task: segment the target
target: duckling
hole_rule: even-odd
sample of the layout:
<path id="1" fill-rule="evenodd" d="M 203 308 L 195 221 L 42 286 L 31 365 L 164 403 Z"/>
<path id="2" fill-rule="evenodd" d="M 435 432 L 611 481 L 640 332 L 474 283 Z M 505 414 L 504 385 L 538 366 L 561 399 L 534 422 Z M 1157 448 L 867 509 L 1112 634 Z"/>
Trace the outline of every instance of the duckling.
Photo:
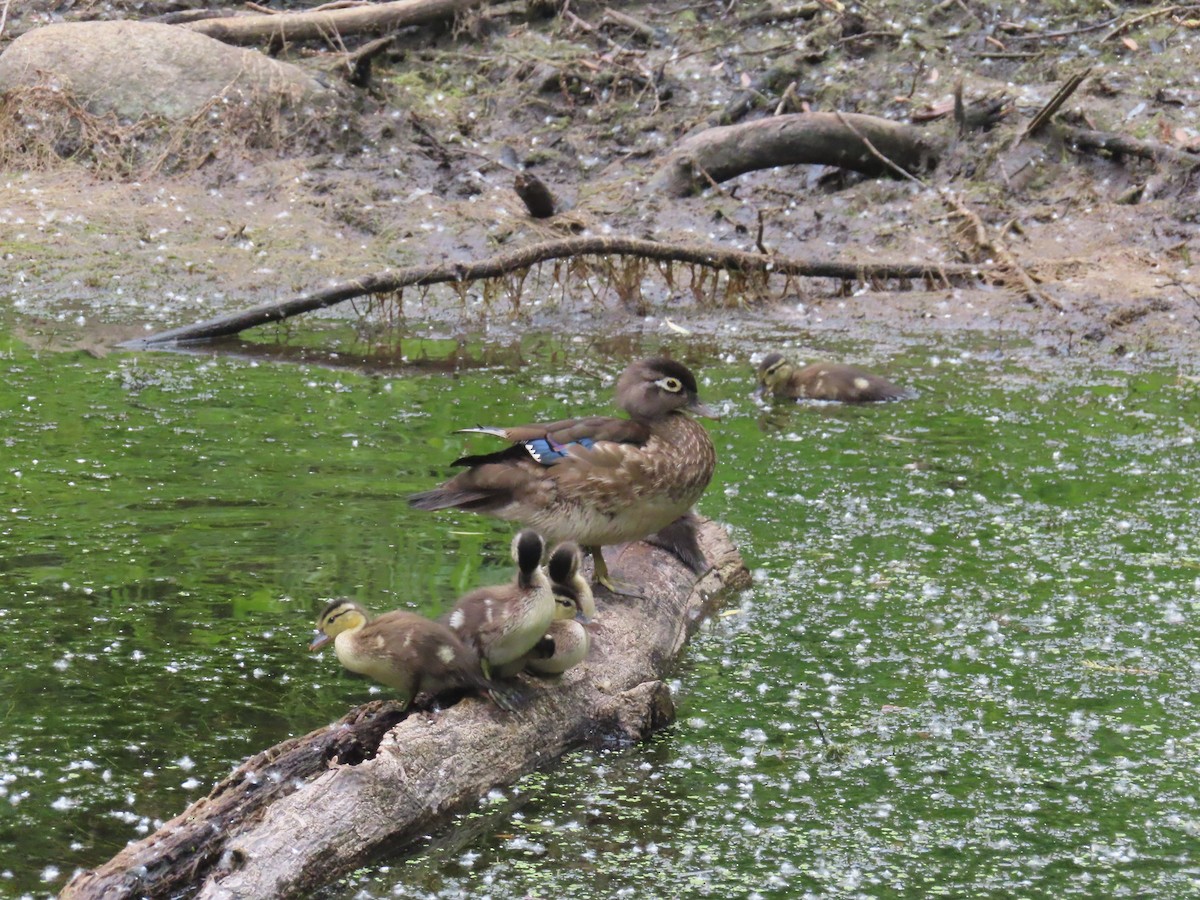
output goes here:
<path id="1" fill-rule="evenodd" d="M 332 639 L 337 658 L 345 668 L 373 679 L 395 690 L 405 709 L 418 697 L 436 698 L 451 691 L 468 689 L 489 695 L 498 705 L 502 705 L 481 673 L 478 657 L 446 626 L 411 612 L 399 610 L 386 613 L 372 619 L 364 607 L 348 599 L 336 599 L 327 605 L 317 621 L 317 632 L 308 648 L 315 653 Z"/>
<path id="2" fill-rule="evenodd" d="M 769 391 L 778 397 L 858 403 L 904 399 L 912 396 L 911 392 L 895 385 L 881 377 L 852 366 L 821 361 L 798 369 L 779 353 L 772 353 L 764 357 L 757 369 L 760 393 Z"/>
<path id="3" fill-rule="evenodd" d="M 568 598 L 578 608 L 581 615 L 588 621 L 597 618 L 597 611 L 591 587 L 580 571 L 581 560 L 580 549 L 574 542 L 566 542 L 554 548 L 546 565 L 546 569 L 554 594 Z M 563 618 L 556 614 L 555 618 Z"/>
<path id="4" fill-rule="evenodd" d="M 526 529 L 517 534 L 512 545 L 512 554 L 518 568 L 516 579 L 508 584 L 479 588 L 463 596 L 442 620 L 460 639 L 478 655 L 485 677 L 510 677 L 520 672 L 524 665 L 524 658 L 542 638 L 554 617 L 556 605 L 549 578 L 541 564 L 546 544 L 536 531 Z"/>
<path id="5" fill-rule="evenodd" d="M 579 573 L 580 556 L 578 546 L 569 542 L 554 549 L 546 568 L 555 594 L 556 609 L 554 618 L 545 635 L 526 659 L 526 669 L 543 674 L 560 674 L 583 660 L 590 649 L 590 636 L 584 626 L 595 617 L 594 599 L 588 582 Z"/>
<path id="6" fill-rule="evenodd" d="M 527 669 L 540 674 L 559 674 L 585 660 L 590 648 L 590 638 L 576 601 L 567 596 L 557 595 L 555 619 L 551 623 L 544 636 L 526 658 L 525 663 Z"/>
<path id="7" fill-rule="evenodd" d="M 613 589 L 601 550 L 602 546 L 638 540 L 660 531 L 690 511 L 712 479 L 716 459 L 714 447 L 705 429 L 684 411 L 716 419 L 716 415 L 699 401 L 696 378 L 687 366 L 662 357 L 633 362 L 619 377 L 616 387 L 616 405 L 630 415 L 627 419 L 600 416 L 507 428 L 481 426 L 460 431 L 493 435 L 511 443 L 508 448 L 489 454 L 462 457 L 453 464 L 467 469 L 439 487 L 408 497 L 411 506 L 428 510 L 454 508 L 475 511 L 536 529 L 552 544 L 572 540 L 584 546 L 594 559 L 596 582 Z"/>

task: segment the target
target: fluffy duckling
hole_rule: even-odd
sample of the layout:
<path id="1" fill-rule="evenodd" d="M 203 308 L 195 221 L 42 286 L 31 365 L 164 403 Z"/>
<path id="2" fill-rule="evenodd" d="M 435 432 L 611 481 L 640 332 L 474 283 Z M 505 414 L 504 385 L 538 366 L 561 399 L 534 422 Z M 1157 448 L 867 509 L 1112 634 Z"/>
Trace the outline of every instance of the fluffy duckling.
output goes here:
<path id="1" fill-rule="evenodd" d="M 442 620 L 462 641 L 478 655 L 485 676 L 511 677 L 521 671 L 526 656 L 544 635 L 554 617 L 556 605 L 550 581 L 541 563 L 546 544 L 537 532 L 527 529 L 517 533 L 512 545 L 512 554 L 518 570 L 515 580 L 507 584 L 479 588 L 463 596 Z"/>
<path id="2" fill-rule="evenodd" d="M 580 572 L 581 560 L 580 548 L 571 541 L 555 547 L 546 565 L 547 574 L 556 597 L 566 596 L 587 621 L 598 617 L 593 593 L 590 585 Z"/>
<path id="3" fill-rule="evenodd" d="M 372 619 L 364 607 L 350 600 L 338 599 L 328 604 L 317 621 L 317 632 L 308 650 L 316 652 L 332 639 L 337 658 L 345 668 L 373 679 L 395 690 L 405 709 L 418 697 L 436 698 L 446 693 L 465 689 L 487 694 L 499 703 L 481 673 L 478 656 L 444 625 L 408 611 L 391 611 Z"/>
<path id="4" fill-rule="evenodd" d="M 570 543 L 558 546 L 551 555 L 547 568 L 555 596 L 556 607 L 555 616 L 543 638 L 527 658 L 525 667 L 534 672 L 544 674 L 560 674 L 585 659 L 590 648 L 590 637 L 584 625 L 596 616 L 594 600 L 589 583 L 579 574 L 580 554 L 577 545 Z"/>
<path id="5" fill-rule="evenodd" d="M 545 635 L 526 658 L 525 663 L 527 669 L 538 674 L 559 674 L 585 660 L 590 648 L 590 637 L 581 618 L 582 614 L 575 600 L 565 596 L 556 596 L 556 618 L 551 623 Z"/>
<path id="6" fill-rule="evenodd" d="M 770 392 L 778 397 L 855 403 L 896 400 L 911 397 L 911 392 L 895 385 L 883 378 L 853 366 L 826 362 L 818 362 L 799 369 L 779 353 L 770 353 L 760 362 L 757 371 L 760 392 Z"/>
<path id="7" fill-rule="evenodd" d="M 686 413 L 716 418 L 714 413 L 700 403 L 695 375 L 683 365 L 663 357 L 631 363 L 617 380 L 616 404 L 630 415 L 628 419 L 599 416 L 508 428 L 478 427 L 462 431 L 489 434 L 510 442 L 509 448 L 488 454 L 461 457 L 453 464 L 467 469 L 437 488 L 408 497 L 415 508 L 431 510 L 454 508 L 469 510 L 520 523 L 541 533 L 551 544 L 575 540 L 593 555 L 597 583 L 612 588 L 600 547 L 638 540 L 654 534 L 688 513 L 710 482 L 715 466 L 715 450 L 706 430 Z"/>

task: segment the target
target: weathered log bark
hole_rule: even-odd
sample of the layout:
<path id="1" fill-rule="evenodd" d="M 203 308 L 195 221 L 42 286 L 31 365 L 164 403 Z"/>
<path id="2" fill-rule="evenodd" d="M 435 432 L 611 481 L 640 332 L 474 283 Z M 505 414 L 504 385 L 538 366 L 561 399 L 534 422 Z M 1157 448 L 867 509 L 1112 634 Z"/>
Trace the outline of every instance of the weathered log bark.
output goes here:
<path id="1" fill-rule="evenodd" d="M 820 164 L 842 167 L 874 176 L 889 171 L 863 143 L 864 136 L 884 155 L 909 173 L 935 168 L 939 153 L 924 132 L 912 126 L 873 116 L 858 114 L 842 114 L 843 121 L 834 113 L 796 113 L 753 121 L 745 124 L 710 128 L 685 139 L 672 151 L 649 183 L 650 189 L 678 197 L 749 171 L 785 165 Z"/>
<path id="2" fill-rule="evenodd" d="M 309 41 L 363 34 L 379 34 L 399 28 L 446 20 L 461 12 L 482 4 L 485 0 L 399 0 L 392 2 L 318 11 L 240 16 L 205 19 L 181 25 L 227 43 L 248 44 L 270 41 Z"/>
<path id="3" fill-rule="evenodd" d="M 577 237 L 539 243 L 470 263 L 447 263 L 416 266 L 364 276 L 359 279 L 283 301 L 265 303 L 255 307 L 126 342 L 120 346 L 129 349 L 145 349 L 227 337 L 256 326 L 280 321 L 366 295 L 387 295 L 411 286 L 466 282 L 497 277 L 550 260 L 586 256 L 636 256 L 658 261 L 675 262 L 735 272 L 844 279 L 910 279 L 937 278 L 944 281 L 977 277 L 988 268 L 976 265 L 891 263 L 845 263 L 830 261 L 809 261 L 734 250 L 715 245 L 680 245 L 626 237 Z"/>
<path id="4" fill-rule="evenodd" d="M 470 697 L 432 719 L 421 713 L 403 715 L 389 702 L 370 703 L 334 725 L 284 743 L 252 758 L 201 800 L 147 838 L 129 845 L 103 867 L 76 876 L 60 896 L 69 900 L 199 895 L 204 898 L 273 898 L 303 896 L 358 865 L 382 845 L 394 846 L 422 835 L 489 791 L 548 763 L 575 747 L 624 745 L 642 739 L 673 720 L 673 703 L 664 681 L 691 633 L 721 603 L 724 592 L 749 584 L 749 575 L 723 527 L 702 519 L 697 537 L 710 569 L 699 579 L 671 554 L 645 543 L 630 544 L 608 556 L 615 577 L 640 586 L 642 598 L 601 598 L 589 659 L 557 680 L 523 679 L 524 704 L 510 715 L 484 701 Z"/>

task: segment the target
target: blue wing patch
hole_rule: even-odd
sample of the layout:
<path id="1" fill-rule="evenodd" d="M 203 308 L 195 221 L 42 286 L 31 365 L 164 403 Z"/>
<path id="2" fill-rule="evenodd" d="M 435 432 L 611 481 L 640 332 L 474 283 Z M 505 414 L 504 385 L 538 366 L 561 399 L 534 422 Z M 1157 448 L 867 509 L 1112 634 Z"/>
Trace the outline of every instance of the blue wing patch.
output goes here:
<path id="1" fill-rule="evenodd" d="M 584 437 L 577 441 L 566 444 L 560 444 L 547 438 L 542 438 L 521 442 L 535 461 L 544 466 L 550 466 L 570 455 L 570 448 L 576 445 L 586 448 L 591 448 L 596 443 L 593 439 Z"/>

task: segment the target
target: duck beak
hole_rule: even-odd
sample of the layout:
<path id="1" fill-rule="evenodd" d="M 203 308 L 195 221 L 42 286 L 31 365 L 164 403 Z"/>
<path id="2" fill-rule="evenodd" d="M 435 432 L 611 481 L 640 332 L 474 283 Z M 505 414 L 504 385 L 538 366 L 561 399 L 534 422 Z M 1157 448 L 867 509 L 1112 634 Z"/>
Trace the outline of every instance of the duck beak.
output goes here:
<path id="1" fill-rule="evenodd" d="M 756 387 L 753 393 L 753 396 L 758 399 L 765 397 L 767 390 L 766 384 L 760 382 Z"/>
<path id="2" fill-rule="evenodd" d="M 721 417 L 715 410 L 700 402 L 698 398 L 692 398 L 687 407 L 693 414 L 703 417 L 719 421 Z"/>
<path id="3" fill-rule="evenodd" d="M 319 650 L 327 643 L 331 640 L 330 636 L 323 632 L 320 631 L 316 632 L 312 641 L 307 648 L 311 652 L 315 652 Z"/>
<path id="4" fill-rule="evenodd" d="M 593 617 L 586 614 L 580 609 L 575 616 L 575 620 L 585 625 L 589 624 L 593 621 Z"/>

